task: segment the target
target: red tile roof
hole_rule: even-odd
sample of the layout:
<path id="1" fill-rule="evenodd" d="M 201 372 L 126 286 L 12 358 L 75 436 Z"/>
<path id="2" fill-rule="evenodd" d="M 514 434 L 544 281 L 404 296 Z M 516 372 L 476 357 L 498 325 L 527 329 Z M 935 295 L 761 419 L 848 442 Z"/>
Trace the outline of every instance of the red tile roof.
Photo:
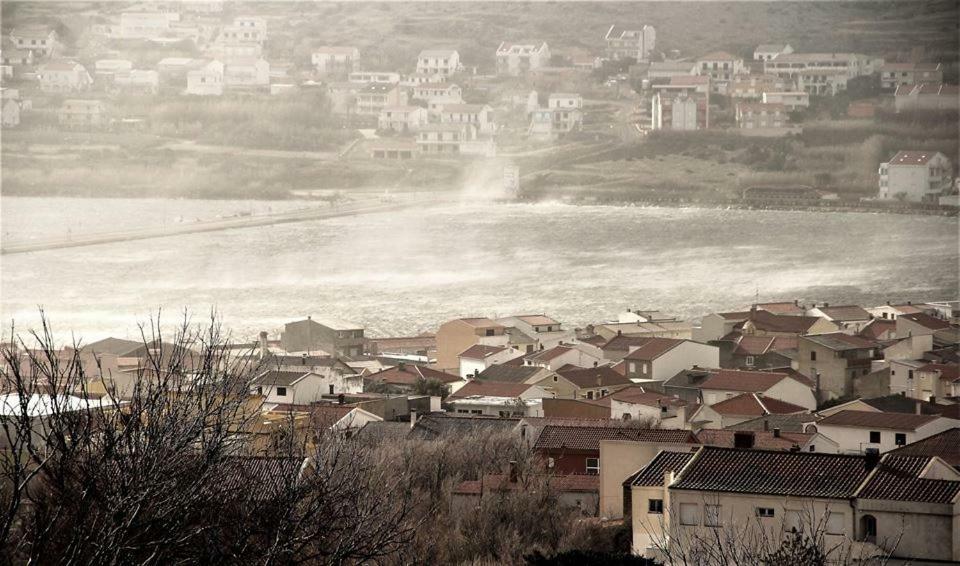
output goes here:
<path id="1" fill-rule="evenodd" d="M 608 366 L 600 366 L 602 367 L 591 368 L 559 369 L 557 373 L 580 388 L 609 387 L 607 386 L 629 385 L 633 383 L 631 381 Z"/>
<path id="2" fill-rule="evenodd" d="M 459 357 L 477 360 L 482 360 L 489 356 L 500 352 L 506 350 L 506 347 L 484 345 L 482 344 L 474 344 L 459 354 Z"/>
<path id="3" fill-rule="evenodd" d="M 760 393 L 769 389 L 784 379 L 791 378 L 787 374 L 781 373 L 758 371 L 721 369 L 717 370 L 710 370 L 710 375 L 699 385 L 699 389 L 707 389 L 737 391 Z"/>
<path id="4" fill-rule="evenodd" d="M 869 320 L 873 317 L 864 309 L 857 305 L 837 305 L 839 306 L 821 307 L 818 309 L 831 319 L 841 321 L 854 321 Z"/>
<path id="5" fill-rule="evenodd" d="M 643 387 L 637 386 L 633 386 L 616 391 L 607 397 L 620 402 L 644 405 L 653 407 L 674 406 L 682 406 L 687 403 L 678 397 L 665 395 L 652 391 L 645 391 Z"/>
<path id="6" fill-rule="evenodd" d="M 914 430 L 939 418 L 937 415 L 918 415 L 914 414 L 843 410 L 818 421 L 818 426 L 825 425 L 902 430 Z"/>
<path id="7" fill-rule="evenodd" d="M 529 384 L 506 382 L 499 382 L 475 379 L 470 381 L 455 393 L 448 398 L 452 400 L 474 396 L 504 397 L 507 398 L 518 398 L 529 389 L 534 386 Z"/>
<path id="8" fill-rule="evenodd" d="M 692 432 L 680 429 L 656 429 L 627 426 L 616 427 L 588 426 L 562 426 L 548 425 L 543 428 L 534 446 L 535 450 L 577 450 L 598 451 L 600 440 L 613 440 L 646 441 L 664 443 L 696 443 L 696 437 Z"/>
<path id="9" fill-rule="evenodd" d="M 857 494 L 857 498 L 868 499 L 906 501 L 928 503 L 953 503 L 960 494 L 960 481 L 952 481 L 940 479 L 926 479 L 917 477 L 930 462 L 930 458 L 897 454 L 887 454 L 871 474 L 866 483 Z"/>
<path id="10" fill-rule="evenodd" d="M 709 406 L 709 407 L 721 415 L 751 416 L 755 417 L 770 414 L 791 414 L 808 412 L 806 408 L 772 398 L 760 396 L 754 393 L 744 393 Z"/>
<path id="11" fill-rule="evenodd" d="M 840 332 L 804 336 L 803 339 L 811 341 L 815 343 L 833 350 L 840 351 L 859 349 L 875 348 L 879 345 L 877 343 L 864 337 L 851 335 Z"/>
<path id="12" fill-rule="evenodd" d="M 756 494 L 767 495 L 847 499 L 851 497 L 867 475 L 863 456 L 782 451 L 748 450 L 711 447 L 703 447 L 685 468 L 673 485 L 672 489 Z"/>
<path id="13" fill-rule="evenodd" d="M 946 381 L 953 382 L 960 380 L 960 365 L 956 364 L 946 364 L 930 363 L 918 368 L 919 372 L 939 372 L 939 379 Z"/>
<path id="14" fill-rule="evenodd" d="M 535 352 L 530 354 L 524 358 L 528 360 L 547 361 L 552 360 L 572 350 L 573 348 L 567 346 L 559 345 L 552 348 Z"/>
<path id="15" fill-rule="evenodd" d="M 860 335 L 872 340 L 876 340 L 881 339 L 884 335 L 888 335 L 895 332 L 896 324 L 894 320 L 880 319 L 874 319 L 860 330 L 859 335 Z"/>
<path id="16" fill-rule="evenodd" d="M 889 454 L 894 455 L 938 457 L 954 467 L 960 468 L 960 426 L 945 431 L 891 451 Z"/>
<path id="17" fill-rule="evenodd" d="M 651 361 L 660 357 L 660 356 L 682 344 L 686 340 L 667 338 L 654 337 L 649 339 L 641 345 L 627 354 L 624 359 L 634 360 Z"/>
<path id="18" fill-rule="evenodd" d="M 909 314 L 902 314 L 899 318 L 911 321 L 928 329 L 935 330 L 939 330 L 951 328 L 950 323 L 925 313 L 913 313 Z"/>
<path id="19" fill-rule="evenodd" d="M 751 432 L 753 436 L 753 445 L 754 449 L 771 450 L 791 450 L 795 446 L 803 446 L 815 435 L 801 432 L 781 432 L 779 437 L 772 431 L 740 431 L 732 429 L 704 429 L 697 433 L 698 440 L 704 445 L 728 448 L 735 448 L 735 433 Z"/>
<path id="20" fill-rule="evenodd" d="M 460 381 L 463 379 L 458 376 L 436 370 L 426 367 L 414 364 L 405 364 L 402 366 L 398 365 L 367 376 L 366 380 L 382 382 L 387 384 L 400 385 L 414 385 L 420 380 L 436 380 L 446 384 Z"/>
<path id="21" fill-rule="evenodd" d="M 682 452 L 668 451 L 664 450 L 659 452 L 646 466 L 625 480 L 624 485 L 651 487 L 662 486 L 664 481 L 664 472 L 671 471 L 677 473 L 686 466 L 696 453 L 694 452 Z"/>

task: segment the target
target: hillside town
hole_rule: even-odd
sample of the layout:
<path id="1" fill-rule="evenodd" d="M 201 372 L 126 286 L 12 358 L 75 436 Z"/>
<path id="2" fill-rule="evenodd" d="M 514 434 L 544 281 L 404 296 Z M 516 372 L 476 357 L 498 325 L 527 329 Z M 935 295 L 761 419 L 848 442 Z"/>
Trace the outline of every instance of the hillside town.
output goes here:
<path id="1" fill-rule="evenodd" d="M 518 166 L 530 199 L 545 191 L 578 198 L 675 202 L 737 202 L 759 207 L 858 208 L 955 211 L 958 205 L 955 140 L 921 139 L 933 131 L 918 125 L 939 124 L 959 111 L 956 61 L 938 61 L 920 50 L 878 53 L 800 50 L 775 38 L 746 52 L 662 50 L 656 27 L 642 21 L 612 22 L 602 36 L 584 37 L 578 46 L 550 44 L 536 37 L 500 41 L 495 50 L 466 58 L 457 44 L 422 44 L 416 56 L 388 65 L 379 46 L 367 42 L 324 44 L 291 30 L 288 20 L 271 12 L 242 11 L 239 4 L 220 0 L 117 3 L 84 26 L 53 17 L 4 21 L 2 51 L 2 124 L 23 147 L 13 154 L 31 164 L 38 158 L 30 144 L 50 130 L 81 136 L 123 135 L 144 145 L 170 138 L 158 147 L 175 155 L 214 151 L 216 145 L 263 143 L 265 137 L 288 140 L 291 149 L 330 153 L 346 180 L 377 170 L 397 183 L 451 182 L 455 171 L 478 164 L 492 169 Z M 597 171 L 583 165 L 564 165 L 570 157 L 583 164 L 586 154 L 603 154 L 615 147 L 657 147 L 678 141 L 685 156 L 701 144 L 719 144 L 726 156 L 719 164 L 738 163 L 735 179 L 692 182 L 695 175 L 676 180 L 665 165 L 646 175 L 657 187 L 637 186 L 637 174 L 620 164 Z M 856 151 L 868 151 L 869 163 L 860 158 L 842 179 L 818 152 L 825 122 L 839 119 L 862 133 L 863 145 L 848 147 L 850 168 Z M 275 122 L 234 133 L 211 117 L 230 108 Z M 303 133 L 280 132 L 283 111 L 307 102 L 317 109 Z M 18 193 L 49 189 L 30 180 Z M 888 133 L 907 125 L 918 128 L 904 136 Z M 633 187 L 628 194 L 604 192 L 620 187 Z M 583 179 L 601 177 L 597 188 Z"/>
<path id="2" fill-rule="evenodd" d="M 317 422 L 339 439 L 462 439 L 479 430 L 503 432 L 529 448 L 536 465 L 524 473 L 548 480 L 563 505 L 574 507 L 585 520 L 629 526 L 632 553 L 674 564 L 689 550 L 677 541 L 728 525 L 758 523 L 787 533 L 822 523 L 829 552 L 840 555 L 938 561 L 960 561 L 956 532 L 960 532 L 960 303 L 955 301 L 858 306 L 785 301 L 756 303 L 731 311 L 705 314 L 697 325 L 656 310 L 633 308 L 581 328 L 571 328 L 545 313 L 492 317 L 474 316 L 445 321 L 430 335 L 367 337 L 363 325 L 311 316 L 285 324 L 279 332 L 262 331 L 256 341 L 225 346 L 241 358 L 257 361 L 247 395 L 261 413 L 250 435 L 253 445 L 269 447 L 274 430 L 289 422 L 304 435 Z M 134 398 L 144 383 L 162 376 L 149 368 L 150 360 L 175 357 L 170 345 L 108 338 L 54 354 L 66 360 L 76 355 L 91 375 L 74 401 L 120 406 Z M 462 480 L 451 489 L 450 506 L 466 511 L 518 487 L 518 471 L 505 469 Z M 30 353 L 14 344 L 3 375 L 19 362 L 30 375 Z M 200 354 L 189 349 L 182 371 Z"/>

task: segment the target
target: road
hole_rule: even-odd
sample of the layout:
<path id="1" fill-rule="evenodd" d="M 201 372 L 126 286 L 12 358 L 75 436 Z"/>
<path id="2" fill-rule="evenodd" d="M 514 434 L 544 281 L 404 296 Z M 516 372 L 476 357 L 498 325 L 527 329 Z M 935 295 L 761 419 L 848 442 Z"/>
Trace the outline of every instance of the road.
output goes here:
<path id="1" fill-rule="evenodd" d="M 394 211 L 414 207 L 422 207 L 442 203 L 447 197 L 440 195 L 427 196 L 386 202 L 373 199 L 333 206 L 326 208 L 314 208 L 274 214 L 236 217 L 157 228 L 147 228 L 140 230 L 101 233 L 84 235 L 76 235 L 23 242 L 0 242 L 0 254 L 5 255 L 33 252 L 47 250 L 89 246 L 120 242 L 162 238 L 189 234 L 247 228 L 259 226 L 318 220 L 328 218 Z"/>

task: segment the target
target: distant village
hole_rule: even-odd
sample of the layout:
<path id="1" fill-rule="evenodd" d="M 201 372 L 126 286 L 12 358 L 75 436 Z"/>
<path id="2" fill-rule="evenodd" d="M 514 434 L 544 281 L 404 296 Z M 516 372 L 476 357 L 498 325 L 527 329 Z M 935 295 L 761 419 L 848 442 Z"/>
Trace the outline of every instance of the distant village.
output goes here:
<path id="1" fill-rule="evenodd" d="M 945 83 L 942 64 L 913 57 L 893 62 L 865 53 L 801 52 L 783 43 L 757 45 L 751 58 L 720 51 L 691 56 L 657 50 L 657 31 L 650 25 L 616 22 L 587 49 L 553 45 L 538 40 L 502 42 L 489 56 L 493 75 L 463 64 L 456 45 L 424 45 L 418 56 L 402 68 L 372 68 L 359 47 L 351 45 L 312 46 L 308 60 L 269 59 L 270 19 L 256 14 L 231 14 L 230 6 L 221 0 L 181 2 L 147 2 L 120 13 L 111 21 L 84 29 L 83 49 L 65 45 L 52 25 L 28 25 L 4 29 L 2 48 L 2 127 L 29 128 L 34 115 L 45 115 L 47 127 L 70 131 L 143 129 L 144 117 L 115 113 L 113 102 L 118 96 L 162 100 L 173 98 L 258 97 L 282 103 L 284 97 L 311 90 L 323 93 L 333 113 L 362 135 L 341 152 L 374 160 L 483 159 L 501 155 L 506 145 L 520 152 L 621 127 L 624 136 L 641 138 L 656 131 L 733 132 L 740 136 L 788 139 L 801 133 L 815 103 L 853 90 L 876 94 L 855 100 L 842 110 L 844 118 L 870 120 L 878 113 L 957 112 L 959 86 Z M 960 206 L 951 152 L 903 146 L 875 165 L 880 183 L 870 201 L 938 207 Z M 743 200 L 760 205 L 828 205 L 839 197 L 827 187 L 753 187 L 744 188 Z M 189 42 L 197 56 L 167 56 L 148 67 L 138 67 L 120 46 L 139 42 L 174 49 Z"/>
<path id="2" fill-rule="evenodd" d="M 545 313 L 460 318 L 441 323 L 434 334 L 379 338 L 367 336 L 363 325 L 311 316 L 285 324 L 279 334 L 261 332 L 257 341 L 230 345 L 235 355 L 262 364 L 248 391 L 263 412 L 251 437 L 268 444 L 272 430 L 292 421 L 305 428 L 316 423 L 344 438 L 439 440 L 482 430 L 512 434 L 532 450 L 562 501 L 587 517 L 630 524 L 633 553 L 663 559 L 662 536 L 678 526 L 686 533 L 705 532 L 735 520 L 783 526 L 784 532 L 802 530 L 813 512 L 832 548 L 868 557 L 891 551 L 893 557 L 941 561 L 960 560 L 960 376 L 960 301 L 891 303 L 870 306 L 790 302 L 754 302 L 735 311 L 708 313 L 697 326 L 655 310 L 630 308 L 612 318 L 574 329 Z M 127 397 L 155 373 L 144 373 L 144 360 L 177 355 L 152 343 L 109 338 L 83 346 L 79 358 L 91 369 L 88 394 Z M 450 505 L 468 510 L 488 497 L 518 488 L 516 471 L 506 470 L 455 485 Z"/>

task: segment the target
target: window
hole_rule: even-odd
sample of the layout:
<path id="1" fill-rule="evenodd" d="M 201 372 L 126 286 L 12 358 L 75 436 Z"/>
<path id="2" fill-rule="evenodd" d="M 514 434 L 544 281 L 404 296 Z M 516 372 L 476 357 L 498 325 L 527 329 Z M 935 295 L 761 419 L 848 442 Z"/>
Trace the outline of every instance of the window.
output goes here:
<path id="1" fill-rule="evenodd" d="M 826 533 L 833 535 L 843 535 L 845 532 L 845 513 L 829 512 L 827 517 L 826 526 Z"/>
<path id="2" fill-rule="evenodd" d="M 333 395 L 335 391 L 334 392 L 335 387 L 334 384 L 329 384 L 329 394 Z"/>
<path id="3" fill-rule="evenodd" d="M 865 515 L 860 518 L 859 540 L 872 543 L 876 543 L 877 529 L 876 517 L 870 515 Z"/>
<path id="4" fill-rule="evenodd" d="M 599 474 L 599 458 L 587 458 L 586 463 L 585 470 L 586 468 L 586 473 L 591 474 Z"/>
<path id="5" fill-rule="evenodd" d="M 558 376 L 556 375 L 553 376 L 553 381 L 556 382 L 558 382 Z"/>
<path id="6" fill-rule="evenodd" d="M 586 398 L 590 400 L 592 400 L 594 397 L 593 391 L 588 391 L 586 395 Z"/>
<path id="7" fill-rule="evenodd" d="M 756 516 L 764 518 L 773 518 L 775 515 L 775 510 L 772 508 L 760 507 L 756 507 Z"/>
<path id="8" fill-rule="evenodd" d="M 907 444 L 906 439 L 906 434 L 904 433 L 895 433 L 895 444 L 898 446 L 904 446 Z"/>
<path id="9" fill-rule="evenodd" d="M 680 525 L 695 526 L 699 524 L 699 510 L 697 504 L 687 503 L 680 503 Z"/>
<path id="10" fill-rule="evenodd" d="M 627 421 L 631 420 L 632 419 L 632 415 L 629 413 L 623 413 L 622 418 L 622 420 Z"/>
<path id="11" fill-rule="evenodd" d="M 492 329 L 488 329 L 485 331 L 485 335 L 488 336 L 494 336 L 494 330 Z"/>
<path id="12" fill-rule="evenodd" d="M 663 499 L 648 499 L 648 513 L 653 514 L 663 514 Z"/>
<path id="13" fill-rule="evenodd" d="M 632 374 L 637 372 L 637 370 L 636 363 L 631 361 L 628 365 L 628 372 Z"/>
<path id="14" fill-rule="evenodd" d="M 721 526 L 721 511 L 722 509 L 720 505 L 715 505 L 707 504 L 705 506 L 704 525 L 711 527 L 717 527 Z"/>
<path id="15" fill-rule="evenodd" d="M 817 360 L 816 351 L 811 351 L 810 354 L 810 359 L 811 361 L 815 361 Z"/>
<path id="16" fill-rule="evenodd" d="M 278 387 L 277 386 L 276 391 L 277 396 L 284 397 L 286 396 L 287 392 L 287 388 L 285 387 Z"/>
<path id="17" fill-rule="evenodd" d="M 801 511 L 795 510 L 785 510 L 784 529 L 785 532 L 803 532 L 803 524 Z"/>
<path id="18" fill-rule="evenodd" d="M 745 360 L 745 364 L 748 366 L 752 367 L 754 365 L 755 361 L 755 360 L 754 356 L 747 356 Z"/>
<path id="19" fill-rule="evenodd" d="M 880 443 L 881 441 L 881 435 L 880 431 L 870 431 L 869 434 L 869 442 L 872 443 Z"/>

